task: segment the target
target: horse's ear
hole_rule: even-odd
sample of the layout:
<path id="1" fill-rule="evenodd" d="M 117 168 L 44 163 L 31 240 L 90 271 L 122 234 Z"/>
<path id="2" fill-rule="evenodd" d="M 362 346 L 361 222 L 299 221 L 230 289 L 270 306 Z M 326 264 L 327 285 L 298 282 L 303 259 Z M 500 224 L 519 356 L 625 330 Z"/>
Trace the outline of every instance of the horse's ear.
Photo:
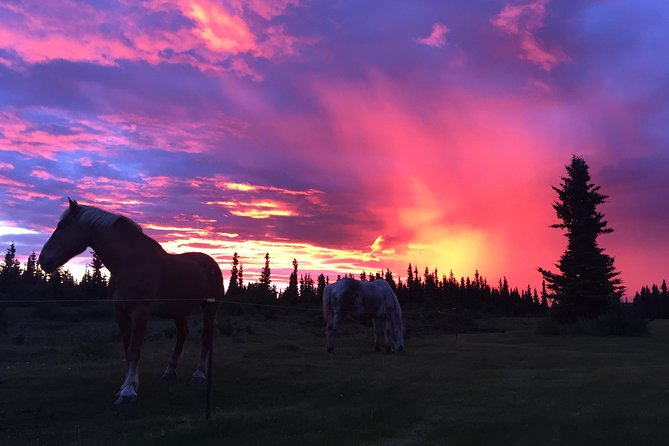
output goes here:
<path id="1" fill-rule="evenodd" d="M 76 200 L 73 200 L 68 197 L 69 207 L 70 211 L 74 214 L 79 210 L 79 206 Z"/>

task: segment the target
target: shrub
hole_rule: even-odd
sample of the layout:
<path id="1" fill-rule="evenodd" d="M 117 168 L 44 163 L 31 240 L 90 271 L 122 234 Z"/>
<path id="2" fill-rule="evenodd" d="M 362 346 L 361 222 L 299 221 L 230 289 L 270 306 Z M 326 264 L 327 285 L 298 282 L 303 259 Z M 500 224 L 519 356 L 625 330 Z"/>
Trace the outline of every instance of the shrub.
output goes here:
<path id="1" fill-rule="evenodd" d="M 552 317 L 547 318 L 536 326 L 536 334 L 549 336 L 562 335 L 584 335 L 607 336 L 641 336 L 648 333 L 648 322 L 640 311 L 631 305 L 623 304 L 618 304 L 609 309 L 607 312 L 594 319 L 584 320 L 568 323 L 560 323 L 556 318 Z"/>
<path id="2" fill-rule="evenodd" d="M 615 306 L 595 320 L 595 327 L 598 333 L 596 334 L 619 336 L 641 336 L 648 333 L 648 322 L 637 308 L 631 305 L 621 304 Z"/>

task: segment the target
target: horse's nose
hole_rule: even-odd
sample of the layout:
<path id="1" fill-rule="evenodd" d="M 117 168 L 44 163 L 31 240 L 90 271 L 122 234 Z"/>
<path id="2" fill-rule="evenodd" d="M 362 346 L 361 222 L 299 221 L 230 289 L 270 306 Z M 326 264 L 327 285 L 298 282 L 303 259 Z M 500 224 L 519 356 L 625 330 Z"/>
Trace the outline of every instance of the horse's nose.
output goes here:
<path id="1" fill-rule="evenodd" d="M 47 273 L 52 273 L 55 269 L 53 266 L 53 256 L 52 256 L 47 253 L 40 253 L 39 259 L 38 260 L 39 264 L 43 270 Z"/>

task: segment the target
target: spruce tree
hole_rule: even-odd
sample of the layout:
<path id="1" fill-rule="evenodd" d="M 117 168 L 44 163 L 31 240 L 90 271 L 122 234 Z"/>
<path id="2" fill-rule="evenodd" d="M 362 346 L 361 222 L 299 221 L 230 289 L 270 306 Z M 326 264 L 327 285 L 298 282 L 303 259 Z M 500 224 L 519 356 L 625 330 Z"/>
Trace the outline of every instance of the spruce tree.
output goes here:
<path id="1" fill-rule="evenodd" d="M 239 259 L 238 254 L 236 251 L 233 255 L 231 272 L 227 294 L 229 296 L 233 296 L 239 294 L 238 284 L 239 278 Z"/>
<path id="2" fill-rule="evenodd" d="M 613 303 L 618 302 L 624 289 L 614 266 L 614 259 L 605 253 L 597 242 L 598 235 L 612 232 L 602 214 L 596 208 L 608 198 L 599 192 L 600 187 L 590 182 L 589 168 L 584 159 L 573 155 L 570 165 L 566 166 L 567 176 L 563 177 L 560 187 L 551 187 L 558 195 L 558 199 L 553 205 L 560 222 L 550 227 L 564 230 L 568 241 L 566 250 L 557 263 L 558 274 L 538 267 L 552 295 L 554 315 L 561 321 L 570 322 L 580 319 L 592 319 L 605 312 Z"/>
<path id="3" fill-rule="evenodd" d="M 298 300 L 298 263 L 295 258 L 292 263 L 293 265 L 293 272 L 290 274 L 288 287 L 286 289 L 283 295 L 286 302 L 293 304 L 296 304 Z"/>
<path id="4" fill-rule="evenodd" d="M 314 300 L 316 293 L 316 287 L 314 286 L 314 282 L 309 272 L 301 276 L 300 275 L 299 286 L 299 303 L 308 303 Z"/>
<path id="5" fill-rule="evenodd" d="M 265 258 L 265 264 L 261 272 L 260 280 L 260 284 L 264 291 L 270 291 L 271 275 L 270 262 L 270 258 L 269 253 L 266 253 Z"/>
<path id="6" fill-rule="evenodd" d="M 323 273 L 321 273 L 317 278 L 317 287 L 316 291 L 317 297 L 321 300 L 322 300 L 325 287 L 326 287 L 329 281 Z"/>
<path id="7" fill-rule="evenodd" d="M 384 273 L 384 278 L 388 283 L 390 285 L 394 292 L 396 292 L 397 288 L 397 286 L 395 282 L 393 277 L 393 273 L 387 267 L 385 274 Z"/>
<path id="8" fill-rule="evenodd" d="M 244 293 L 245 287 L 244 289 L 243 276 L 243 265 L 240 261 L 238 272 L 238 290 L 240 293 Z"/>
<path id="9" fill-rule="evenodd" d="M 107 280 L 102 272 L 103 264 L 96 252 L 91 251 L 92 258 L 89 265 L 92 270 L 87 287 L 89 297 L 100 299 L 103 299 L 107 297 Z"/>
<path id="10" fill-rule="evenodd" d="M 12 242 L 6 252 L 3 263 L 0 267 L 0 290 L 9 294 L 16 293 L 19 282 L 19 279 L 21 274 L 20 269 L 20 263 L 16 258 L 16 251 L 14 243 Z"/>
<path id="11" fill-rule="evenodd" d="M 38 281 L 39 277 L 39 266 L 37 256 L 35 252 L 33 251 L 27 260 L 26 264 L 25 269 L 22 274 L 22 278 L 24 283 L 31 284 Z"/>

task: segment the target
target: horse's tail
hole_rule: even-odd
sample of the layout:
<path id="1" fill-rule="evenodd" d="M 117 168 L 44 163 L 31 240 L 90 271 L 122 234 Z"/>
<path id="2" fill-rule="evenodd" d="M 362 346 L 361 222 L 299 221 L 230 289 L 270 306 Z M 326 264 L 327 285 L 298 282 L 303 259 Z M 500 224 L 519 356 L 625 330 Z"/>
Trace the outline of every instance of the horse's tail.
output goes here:
<path id="1" fill-rule="evenodd" d="M 203 253 L 196 252 L 194 253 L 189 253 L 204 270 L 208 279 L 209 289 L 206 298 L 209 299 L 213 298 L 218 302 L 224 297 L 224 286 L 222 273 L 219 264 L 210 256 Z"/>
<path id="2" fill-rule="evenodd" d="M 213 297 L 217 302 L 221 300 L 224 296 L 224 285 L 222 273 L 219 264 L 212 258 L 207 267 L 209 273 L 210 293 L 210 297 Z"/>

